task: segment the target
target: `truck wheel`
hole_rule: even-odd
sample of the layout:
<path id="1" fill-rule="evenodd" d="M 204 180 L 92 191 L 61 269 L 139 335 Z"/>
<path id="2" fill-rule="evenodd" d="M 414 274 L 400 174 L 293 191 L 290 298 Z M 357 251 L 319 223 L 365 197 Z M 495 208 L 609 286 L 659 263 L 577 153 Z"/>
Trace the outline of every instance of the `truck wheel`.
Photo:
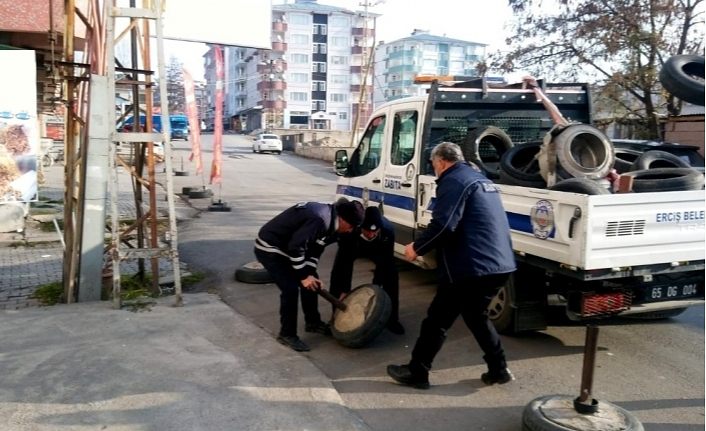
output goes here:
<path id="1" fill-rule="evenodd" d="M 505 334 L 511 334 L 515 333 L 514 328 L 514 323 L 515 314 L 512 305 L 515 293 L 514 288 L 514 274 L 511 275 L 506 283 L 498 292 L 487 308 L 489 320 L 493 323 L 498 333 Z"/>
<path id="2" fill-rule="evenodd" d="M 391 313 L 391 301 L 388 295 L 380 286 L 372 284 L 364 284 L 353 289 L 343 300 L 347 307 L 345 311 L 337 309 L 334 313 L 331 329 L 333 337 L 340 344 L 347 347 L 358 348 L 365 346 L 381 333 L 385 327 Z"/>
<path id="3" fill-rule="evenodd" d="M 535 158 L 541 147 L 542 142 L 529 142 L 514 146 L 504 153 L 500 160 L 500 183 L 527 187 L 542 188 L 546 188 L 546 183 L 540 173 L 539 163 Z"/>
<path id="4" fill-rule="evenodd" d="M 525 406 L 522 415 L 522 431 L 561 431 L 609 429 L 625 431 L 644 431 L 644 427 L 632 413 L 618 406 L 606 401 L 601 400 L 599 405 L 600 413 L 583 415 L 575 411 L 573 404 L 573 397 L 565 395 L 549 395 L 534 399 Z"/>
<path id="5" fill-rule="evenodd" d="M 550 190 L 577 193 L 589 195 L 593 195 L 610 194 L 610 191 L 593 180 L 586 178 L 568 178 L 557 183 L 548 189 Z"/>
<path id="6" fill-rule="evenodd" d="M 244 264 L 235 271 L 235 280 L 245 283 L 254 284 L 259 284 L 272 283 L 273 279 L 268 272 L 258 260 Z"/>
<path id="7" fill-rule="evenodd" d="M 673 154 L 664 151 L 656 150 L 649 150 L 640 155 L 635 161 L 631 167 L 632 171 L 656 168 L 690 168 L 691 166 L 688 162 Z"/>
<path id="8" fill-rule="evenodd" d="M 615 158 L 612 143 L 602 132 L 594 127 L 584 124 L 569 125 L 554 138 L 559 166 L 572 177 L 585 177 L 593 179 L 604 178 L 613 167 Z"/>
<path id="9" fill-rule="evenodd" d="M 696 105 L 704 106 L 704 56 L 692 55 L 676 55 L 669 58 L 662 67 L 659 74 L 659 80 L 666 90 L 677 98 Z"/>
<path id="10" fill-rule="evenodd" d="M 499 161 L 503 154 L 513 147 L 512 139 L 500 128 L 493 126 L 488 126 L 475 129 L 469 134 L 461 145 L 462 152 L 466 160 L 472 162 L 480 167 L 489 179 L 498 179 Z"/>
<path id="11" fill-rule="evenodd" d="M 677 308 L 665 310 L 648 312 L 644 313 L 634 314 L 630 314 L 623 317 L 628 318 L 639 320 L 657 320 L 670 318 L 675 317 L 685 312 L 688 309 L 685 307 L 683 308 Z"/>
<path id="12" fill-rule="evenodd" d="M 646 192 L 675 191 L 696 190 L 701 190 L 704 185 L 704 175 L 697 170 L 692 168 L 656 168 L 629 172 L 622 175 L 633 177 L 633 186 L 632 190 L 637 193 Z"/>

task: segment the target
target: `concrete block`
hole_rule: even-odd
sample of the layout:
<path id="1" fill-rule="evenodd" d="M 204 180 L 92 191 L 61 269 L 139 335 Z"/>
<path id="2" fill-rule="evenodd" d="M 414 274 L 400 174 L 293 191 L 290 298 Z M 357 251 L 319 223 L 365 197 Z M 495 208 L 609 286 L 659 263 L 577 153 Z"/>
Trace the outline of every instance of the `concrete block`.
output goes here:
<path id="1" fill-rule="evenodd" d="M 25 227 L 25 212 L 22 204 L 10 203 L 0 204 L 0 232 L 22 232 Z"/>

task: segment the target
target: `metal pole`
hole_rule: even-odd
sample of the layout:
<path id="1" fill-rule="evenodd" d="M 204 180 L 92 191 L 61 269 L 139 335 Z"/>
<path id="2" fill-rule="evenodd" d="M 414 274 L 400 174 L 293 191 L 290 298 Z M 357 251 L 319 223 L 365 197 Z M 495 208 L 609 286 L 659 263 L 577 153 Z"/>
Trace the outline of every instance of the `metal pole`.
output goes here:
<path id="1" fill-rule="evenodd" d="M 588 324 L 586 330 L 586 334 L 584 352 L 584 357 L 582 373 L 582 377 L 579 397 L 574 400 L 574 407 L 577 412 L 584 414 L 588 414 L 595 413 L 598 409 L 598 402 L 592 398 L 592 391 L 595 362 L 599 329 L 596 325 Z"/>

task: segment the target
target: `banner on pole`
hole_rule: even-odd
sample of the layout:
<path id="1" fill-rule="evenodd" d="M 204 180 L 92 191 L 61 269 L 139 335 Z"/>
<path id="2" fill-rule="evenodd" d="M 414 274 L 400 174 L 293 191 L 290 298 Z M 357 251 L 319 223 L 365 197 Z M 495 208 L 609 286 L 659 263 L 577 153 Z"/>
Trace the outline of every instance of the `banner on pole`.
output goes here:
<path id="1" fill-rule="evenodd" d="M 213 156 L 210 179 L 210 184 L 220 184 L 221 180 L 222 150 L 223 120 L 224 73 L 223 46 L 215 45 L 213 49 L 215 49 L 216 80 L 215 103 L 214 139 L 213 148 Z"/>
<path id="2" fill-rule="evenodd" d="M 203 167 L 201 151 L 200 130 L 200 120 L 198 117 L 198 111 L 195 98 L 194 82 L 190 73 L 185 69 L 183 69 L 183 77 L 185 90 L 186 110 L 190 132 L 191 146 L 192 150 L 188 160 L 194 161 L 196 166 L 195 173 L 199 174 L 203 172 Z"/>

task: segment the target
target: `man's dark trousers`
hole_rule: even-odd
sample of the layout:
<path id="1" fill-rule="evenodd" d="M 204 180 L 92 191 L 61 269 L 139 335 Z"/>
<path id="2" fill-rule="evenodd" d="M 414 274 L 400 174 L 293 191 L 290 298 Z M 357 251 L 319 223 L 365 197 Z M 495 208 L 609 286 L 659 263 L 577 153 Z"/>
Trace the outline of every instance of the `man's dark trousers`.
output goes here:
<path id="1" fill-rule="evenodd" d="M 256 248 L 254 252 L 257 259 L 267 270 L 280 290 L 280 335 L 287 336 L 297 336 L 298 298 L 301 289 L 301 299 L 305 322 L 314 324 L 320 322 L 321 318 L 318 309 L 318 296 L 316 292 L 301 288 L 299 277 L 292 267 L 289 259 L 281 255 L 262 251 Z"/>
<path id="2" fill-rule="evenodd" d="M 488 365 L 488 369 L 492 372 L 503 370 L 506 366 L 506 361 L 499 337 L 494 327 L 487 317 L 487 308 L 491 301 L 508 278 L 510 274 L 498 274 L 481 277 L 471 278 L 462 282 L 441 284 L 427 311 L 427 317 L 423 320 L 419 337 L 413 350 L 410 365 L 413 371 L 424 372 L 430 370 L 434 358 L 441 348 L 446 337 L 446 333 L 460 314 L 466 325 L 471 331 L 484 353 L 484 359 Z"/>

